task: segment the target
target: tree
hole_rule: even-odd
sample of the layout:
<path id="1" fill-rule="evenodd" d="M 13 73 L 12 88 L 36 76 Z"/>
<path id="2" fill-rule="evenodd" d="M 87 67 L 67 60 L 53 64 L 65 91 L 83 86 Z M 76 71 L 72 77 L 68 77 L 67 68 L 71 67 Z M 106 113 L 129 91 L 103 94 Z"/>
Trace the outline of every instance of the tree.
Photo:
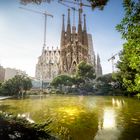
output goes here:
<path id="1" fill-rule="evenodd" d="M 73 77 L 75 82 L 75 86 L 80 89 L 83 90 L 87 91 L 88 92 L 93 90 L 93 81 L 96 77 L 95 72 L 95 70 L 93 66 L 83 61 L 82 61 L 78 64 L 77 69 L 75 76 L 76 77 Z"/>
<path id="2" fill-rule="evenodd" d="M 102 10 L 106 4 L 107 4 L 108 0 L 87 0 L 91 6 L 92 8 L 93 9 L 98 8 Z M 43 2 L 47 2 L 49 3 L 54 0 L 20 0 L 22 4 L 26 4 L 31 3 L 41 4 Z M 78 2 L 78 0 L 73 0 L 73 2 L 76 1 Z M 83 6 L 82 3 L 81 6 Z M 62 1 L 64 0 L 59 0 Z M 69 1 L 72 2 L 71 0 Z"/>
<path id="3" fill-rule="evenodd" d="M 62 87 L 66 87 L 68 90 L 68 87 L 71 91 L 71 88 L 74 84 L 76 88 L 84 89 L 86 90 L 87 88 L 87 91 L 90 87 L 90 91 L 93 87 L 92 80 L 95 79 L 96 75 L 95 76 L 95 71 L 92 65 L 85 63 L 87 62 L 82 61 L 77 67 L 77 71 L 76 71 L 75 75 L 71 76 L 67 75 L 60 75 L 53 79 L 53 82 L 52 80 L 51 85 L 55 87 L 55 88 L 59 87 L 61 91 L 62 89 Z"/>
<path id="4" fill-rule="evenodd" d="M 25 92 L 26 94 L 26 91 L 31 89 L 32 87 L 32 83 L 30 78 L 28 77 L 24 77 L 23 80 L 23 89 Z"/>
<path id="5" fill-rule="evenodd" d="M 14 95 L 19 96 L 24 95 L 22 94 L 27 92 L 26 91 L 31 89 L 32 86 L 31 79 L 25 76 L 21 75 L 17 75 L 11 79 L 8 80 L 3 83 L 2 83 L 0 92 L 2 93 L 0 94 L 12 96 Z"/>
<path id="6" fill-rule="evenodd" d="M 129 93 L 135 94 L 140 92 L 140 1 L 130 0 L 124 0 L 123 4 L 125 11 L 125 15 L 120 24 L 116 27 L 118 31 L 122 34 L 122 38 L 126 40 L 126 43 L 124 43 L 122 52 L 120 55 L 120 60 L 118 63 L 117 67 L 118 67 L 120 71 L 119 72 L 121 76 L 122 82 L 123 82 L 123 86 L 126 88 Z"/>
<path id="7" fill-rule="evenodd" d="M 7 95 L 11 96 L 15 94 L 17 92 L 14 84 L 13 85 L 13 81 L 10 79 L 7 81 L 3 82 L 1 86 L 0 93 L 3 95 Z"/>
<path id="8" fill-rule="evenodd" d="M 77 68 L 76 77 L 78 77 L 82 78 L 85 82 L 88 81 L 95 79 L 96 75 L 95 74 L 95 70 L 92 65 L 89 64 L 83 61 L 82 61 L 78 64 Z"/>
<path id="9" fill-rule="evenodd" d="M 65 86 L 70 87 L 73 85 L 73 80 L 70 76 L 66 75 L 59 75 L 53 79 L 51 83 L 51 85 L 55 87 L 55 88 L 60 87 L 58 88 L 62 91 L 63 86 L 67 87 Z"/>
<path id="10" fill-rule="evenodd" d="M 112 74 L 110 73 L 108 74 L 106 74 L 101 76 L 96 79 L 96 84 L 95 84 L 97 91 L 98 95 L 99 94 L 107 95 L 111 93 L 112 94 L 113 85 L 115 81 L 114 80 L 112 77 Z"/>

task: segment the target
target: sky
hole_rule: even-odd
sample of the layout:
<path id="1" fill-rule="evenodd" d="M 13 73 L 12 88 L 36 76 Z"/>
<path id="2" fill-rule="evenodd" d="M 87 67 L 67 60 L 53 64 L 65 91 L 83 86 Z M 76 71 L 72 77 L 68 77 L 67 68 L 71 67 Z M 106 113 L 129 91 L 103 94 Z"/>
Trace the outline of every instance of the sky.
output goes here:
<path id="1" fill-rule="evenodd" d="M 49 4 L 47 3 L 43 3 L 39 5 L 34 4 L 30 4 L 24 5 L 20 4 L 20 0 L 0 0 L 0 64 L 5 68 L 9 67 L 19 69 L 25 71 L 30 76 L 35 76 L 35 69 L 38 59 L 41 54 L 43 45 L 44 29 L 44 15 L 27 11 L 19 8 L 22 7 L 31 9 L 39 11 L 46 11 L 50 13 L 54 16 L 53 18 L 47 17 L 47 24 L 46 47 L 53 48 L 60 47 L 60 39 L 62 23 L 62 14 L 65 14 L 65 26 L 67 21 L 67 10 L 68 8 L 60 4 L 55 0 Z M 108 4 L 105 7 L 103 11 L 96 9 L 94 11 L 90 9 L 92 8 L 83 7 L 83 12 L 86 14 L 87 28 L 88 33 L 92 34 L 94 49 L 95 53 L 100 55 L 101 63 L 103 70 L 103 74 L 112 73 L 112 63 L 107 61 L 112 55 L 118 53 L 122 49 L 122 45 L 124 41 L 121 39 L 121 35 L 115 28 L 116 25 L 119 24 L 124 15 L 122 4 L 122 0 L 109 0 Z M 72 23 L 73 16 L 73 12 L 71 9 L 71 25 Z M 78 19 L 78 14 L 76 11 L 76 26 Z M 119 56 L 116 56 L 115 63 L 117 62 Z M 79 8 L 76 5 L 75 8 Z M 85 0 L 82 1 L 85 2 Z"/>

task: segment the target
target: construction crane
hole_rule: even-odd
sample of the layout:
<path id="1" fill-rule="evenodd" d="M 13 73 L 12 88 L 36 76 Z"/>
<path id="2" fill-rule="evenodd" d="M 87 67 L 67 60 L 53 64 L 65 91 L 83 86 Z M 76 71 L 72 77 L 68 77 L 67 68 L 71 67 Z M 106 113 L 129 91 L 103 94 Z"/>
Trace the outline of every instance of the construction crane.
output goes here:
<path id="1" fill-rule="evenodd" d="M 27 11 L 32 12 L 39 14 L 45 15 L 44 16 L 44 36 L 43 49 L 46 47 L 46 30 L 47 18 L 48 16 L 52 18 L 53 18 L 53 15 L 47 12 L 48 11 L 40 12 L 42 11 L 37 11 L 35 10 L 22 7 L 18 7 L 20 8 Z"/>
<path id="2" fill-rule="evenodd" d="M 44 49 L 45 49 L 46 45 L 46 30 L 47 18 L 48 16 L 52 18 L 53 18 L 53 15 L 49 13 L 46 11 L 42 12 L 31 9 L 26 8 L 22 7 L 18 7 L 20 8 L 27 11 L 32 12 L 39 14 L 45 15 L 44 16 L 44 38 L 43 47 L 42 54 Z M 44 88 L 43 86 L 43 82 L 44 84 L 43 80 L 44 82 L 43 73 L 43 64 L 41 64 L 42 69 L 41 78 L 41 85 L 42 93 Z"/>
<path id="3" fill-rule="evenodd" d="M 81 10 L 83 6 L 90 7 L 92 6 L 87 4 L 86 4 L 81 1 L 83 0 L 72 0 L 74 1 L 68 0 L 58 0 L 58 2 L 63 2 L 71 4 L 75 4 L 80 6 L 80 8 Z"/>
<path id="4" fill-rule="evenodd" d="M 83 11 L 83 6 L 90 7 L 92 6 L 86 4 L 81 1 L 83 0 L 72 0 L 74 1 L 70 0 L 58 0 L 58 3 L 62 4 L 64 6 L 69 8 L 73 10 L 73 25 L 75 25 L 75 11 L 79 11 L 79 9 L 82 14 Z M 76 5 L 79 6 L 77 10 L 75 7 Z"/>
<path id="5" fill-rule="evenodd" d="M 73 25 L 75 25 L 75 11 L 80 11 L 74 7 L 76 6 L 74 5 L 75 6 L 71 6 L 65 3 L 67 1 L 62 0 L 58 0 L 58 4 L 59 3 L 64 6 L 69 8 L 70 9 L 74 10 L 73 11 Z M 76 3 L 72 3 L 74 4 Z"/>
<path id="6" fill-rule="evenodd" d="M 82 0 L 58 0 L 58 2 L 63 2 L 71 4 L 75 4 L 80 6 L 80 8 L 81 10 L 83 6 L 86 7 L 92 7 L 93 9 L 97 7 L 101 6 L 101 10 L 102 9 L 104 5 L 105 5 L 108 0 L 100 0 L 94 1 L 96 0 L 89 2 L 91 4 L 83 3 Z"/>
<path id="7" fill-rule="evenodd" d="M 115 57 L 120 53 L 117 53 L 113 55 L 112 53 L 111 59 L 110 57 L 109 59 L 107 60 L 112 62 L 112 73 L 114 73 L 114 63 Z"/>

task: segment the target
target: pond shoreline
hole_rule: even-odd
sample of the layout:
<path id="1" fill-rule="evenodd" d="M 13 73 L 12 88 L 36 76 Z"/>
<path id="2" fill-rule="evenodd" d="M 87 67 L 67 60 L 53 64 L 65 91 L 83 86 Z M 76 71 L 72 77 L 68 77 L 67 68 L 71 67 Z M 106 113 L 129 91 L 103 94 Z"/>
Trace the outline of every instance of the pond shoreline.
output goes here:
<path id="1" fill-rule="evenodd" d="M 0 96 L 0 100 L 4 100 L 14 98 L 13 96 Z"/>

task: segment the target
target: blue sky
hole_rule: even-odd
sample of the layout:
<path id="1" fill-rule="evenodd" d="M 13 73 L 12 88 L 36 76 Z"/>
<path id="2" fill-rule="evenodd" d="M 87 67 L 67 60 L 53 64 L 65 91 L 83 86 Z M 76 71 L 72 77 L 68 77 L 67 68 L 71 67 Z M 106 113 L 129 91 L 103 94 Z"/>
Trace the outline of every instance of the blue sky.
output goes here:
<path id="1" fill-rule="evenodd" d="M 55 2 L 58 0 L 54 0 L 51 4 L 43 3 L 41 5 L 31 4 L 26 5 L 21 5 L 18 0 L 0 0 L 0 64 L 5 67 L 8 67 L 20 69 L 26 71 L 30 76 L 34 76 L 35 72 L 35 66 L 37 62 L 38 57 L 41 53 L 43 45 L 44 18 L 43 15 L 38 14 L 23 10 L 18 7 L 23 7 L 32 9 L 40 11 L 44 11 L 46 10 L 50 13 L 54 15 L 53 19 L 48 17 L 47 26 L 47 46 L 51 49 L 52 45 L 55 48 L 60 46 L 60 39 L 62 19 L 62 14 L 66 14 L 66 22 L 67 20 L 67 8 L 64 6 Z M 92 34 L 93 41 L 94 47 L 95 52 L 99 54 L 101 58 L 101 62 L 103 69 L 103 73 L 110 73 L 112 70 L 111 62 L 108 62 L 108 58 L 110 58 L 112 54 L 116 53 L 122 49 L 123 40 L 121 39 L 121 35 L 115 30 L 115 26 L 119 23 L 123 17 L 124 13 L 122 5 L 122 0 L 109 0 L 107 5 L 102 12 L 97 9 L 93 11 L 89 8 L 83 8 L 84 13 L 86 14 L 87 24 L 87 28 L 88 32 Z M 72 22 L 72 10 L 71 12 L 71 24 Z M 78 14 L 76 13 L 76 19 Z"/>

